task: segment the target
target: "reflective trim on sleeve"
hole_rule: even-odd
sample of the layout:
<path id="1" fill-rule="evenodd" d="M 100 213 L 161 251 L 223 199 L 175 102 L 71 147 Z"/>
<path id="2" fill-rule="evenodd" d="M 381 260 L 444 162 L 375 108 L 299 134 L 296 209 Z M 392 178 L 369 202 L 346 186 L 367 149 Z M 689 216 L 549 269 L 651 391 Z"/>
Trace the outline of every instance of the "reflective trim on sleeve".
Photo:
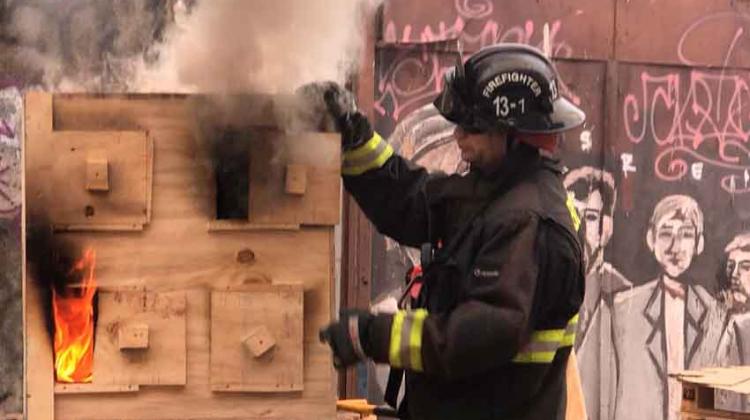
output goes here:
<path id="1" fill-rule="evenodd" d="M 581 223 L 580 217 L 579 217 L 577 209 L 575 207 L 573 200 L 572 195 L 568 194 L 566 201 L 566 205 L 570 214 L 574 229 L 577 231 L 579 230 Z"/>
<path id="2" fill-rule="evenodd" d="M 401 356 L 401 332 L 402 332 L 405 315 L 405 311 L 399 311 L 394 314 L 392 322 L 389 355 L 389 361 L 391 366 L 399 368 L 402 367 Z"/>
<path id="3" fill-rule="evenodd" d="M 419 372 L 423 371 L 423 366 L 421 350 L 422 348 L 422 335 L 424 322 L 428 314 L 427 310 L 423 309 L 418 309 L 414 311 L 399 311 L 394 315 L 391 328 L 391 340 L 389 350 L 389 361 L 392 367 L 408 369 Z"/>
<path id="4" fill-rule="evenodd" d="M 559 349 L 573 346 L 577 327 L 578 315 L 574 315 L 569 321 L 565 329 L 538 330 L 533 332 L 530 340 L 517 355 L 513 359 L 513 363 L 551 363 Z"/>
<path id="5" fill-rule="evenodd" d="M 348 319 L 348 325 L 349 333 L 353 349 L 355 353 L 359 359 L 364 360 L 367 358 L 362 346 L 361 343 L 359 331 L 359 320 L 357 316 L 353 316 Z"/>
<path id="6" fill-rule="evenodd" d="M 392 148 L 379 134 L 374 133 L 373 137 L 364 144 L 356 149 L 344 152 L 342 162 L 342 173 L 345 175 L 359 175 L 372 169 L 381 167 L 394 153 Z"/>

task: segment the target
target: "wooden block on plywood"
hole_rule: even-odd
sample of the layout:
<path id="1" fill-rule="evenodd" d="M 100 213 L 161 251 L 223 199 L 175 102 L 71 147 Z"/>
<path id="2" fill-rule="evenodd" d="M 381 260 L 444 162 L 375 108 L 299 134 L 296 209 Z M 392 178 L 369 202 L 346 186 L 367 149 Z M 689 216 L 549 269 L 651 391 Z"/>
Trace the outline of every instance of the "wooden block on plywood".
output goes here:
<path id="1" fill-rule="evenodd" d="M 40 128 L 26 132 L 25 152 L 26 172 L 34 175 L 27 177 L 27 197 L 34 197 L 27 203 L 32 213 L 39 210 L 48 215 L 51 223 L 60 230 L 128 230 L 141 229 L 150 221 L 153 153 L 153 142 L 146 132 L 132 131 L 53 131 Z M 27 98 L 27 120 L 35 121 L 45 118 L 52 118 L 47 111 L 52 102 L 49 98 L 32 95 Z M 108 191 L 108 194 L 93 194 L 92 191 Z M 49 103 L 41 100 L 47 98 Z"/>
<path id="2" fill-rule="evenodd" d="M 108 161 L 106 156 L 89 156 L 86 161 L 86 189 L 90 191 L 109 191 L 109 186 Z"/>
<path id="3" fill-rule="evenodd" d="M 149 345 L 149 329 L 148 324 L 142 323 L 129 323 L 120 326 L 118 330 L 118 345 L 120 350 L 124 350 L 147 349 Z"/>
<path id="4" fill-rule="evenodd" d="M 287 135 L 281 132 L 267 131 L 264 138 L 251 143 L 250 170 L 249 217 L 250 222 L 261 224 L 271 223 L 332 226 L 338 223 L 340 218 L 340 206 L 341 184 L 340 174 L 341 166 L 340 138 L 338 134 L 310 132 Z M 304 195 L 287 193 L 287 168 L 290 167 L 305 168 Z"/>
<path id="5" fill-rule="evenodd" d="M 286 168 L 286 177 L 285 192 L 289 194 L 298 195 L 305 195 L 307 184 L 307 178 L 306 174 L 307 168 L 305 165 L 295 164 L 289 164 Z"/>
<path id="6" fill-rule="evenodd" d="M 275 347 L 276 342 L 271 333 L 265 325 L 254 328 L 245 338 L 243 342 L 247 349 L 257 358 L 262 356 Z"/>
<path id="7" fill-rule="evenodd" d="M 140 291 L 121 291 L 119 292 L 100 292 L 98 305 L 99 309 L 94 356 L 93 384 L 166 385 L 184 385 L 186 381 L 186 301 L 184 292 L 157 293 Z M 148 330 L 148 348 L 139 347 L 135 350 L 121 350 L 120 329 L 142 331 L 146 325 Z M 143 339 L 139 338 L 138 346 L 143 344 Z"/>
<path id="8" fill-rule="evenodd" d="M 301 391 L 303 387 L 303 289 L 301 285 L 259 285 L 245 288 L 240 291 L 213 291 L 211 297 L 211 343 L 210 354 L 211 390 L 218 392 L 272 392 Z M 263 327 L 273 336 L 274 346 L 263 351 L 266 344 L 258 346 L 259 356 L 252 350 L 248 351 L 244 339 L 263 333 Z"/>

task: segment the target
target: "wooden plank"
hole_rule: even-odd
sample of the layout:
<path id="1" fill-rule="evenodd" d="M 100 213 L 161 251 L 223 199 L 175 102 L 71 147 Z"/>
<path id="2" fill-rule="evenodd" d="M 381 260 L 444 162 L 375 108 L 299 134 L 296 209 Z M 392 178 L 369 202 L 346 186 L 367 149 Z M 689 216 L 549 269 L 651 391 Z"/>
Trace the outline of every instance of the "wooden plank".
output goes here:
<path id="1" fill-rule="evenodd" d="M 289 230 L 209 231 L 207 226 L 212 217 L 208 210 L 211 198 L 210 181 L 202 170 L 206 166 L 195 149 L 194 120 L 185 98 L 167 95 L 123 97 L 65 95 L 55 97 L 55 128 L 76 131 L 147 130 L 154 144 L 153 217 L 147 228 L 137 234 L 120 234 L 109 232 L 79 232 L 68 235 L 71 240 L 93 246 L 97 252 L 96 276 L 101 291 L 116 291 L 128 287 L 157 292 L 180 291 L 186 293 L 187 384 L 179 387 L 142 387 L 137 394 L 55 395 L 55 419 L 121 419 L 126 412 L 128 418 L 149 420 L 178 419 L 312 419 L 335 418 L 335 381 L 330 352 L 318 339 L 316 332 L 331 319 L 333 266 L 333 229 L 329 227 L 302 227 Z M 293 393 L 236 394 L 211 392 L 210 379 L 210 289 L 256 284 L 302 284 L 304 289 L 303 390 Z M 238 254 L 248 255 L 248 249 L 254 257 L 238 260 Z M 29 176 L 45 176 L 45 168 Z"/>
<path id="2" fill-rule="evenodd" d="M 135 392 L 139 391 L 139 386 L 134 384 L 114 384 L 110 385 L 98 384 L 79 384 L 75 383 L 71 384 L 55 383 L 54 390 L 55 394 L 93 394 L 112 393 Z"/>
<path id="3" fill-rule="evenodd" d="M 99 316 L 97 320 L 93 380 L 93 385 L 184 385 L 186 381 L 186 302 L 184 292 L 158 293 L 127 291 L 128 292 L 99 293 Z M 119 331 L 131 324 L 139 324 L 148 326 L 150 338 L 148 348 L 121 351 Z"/>
<path id="4" fill-rule="evenodd" d="M 41 292 L 30 275 L 24 256 L 23 283 L 24 287 L 24 332 L 25 354 L 25 413 L 28 419 L 49 420 L 54 419 L 53 364 L 52 339 L 46 325 Z M 24 113 L 24 143 L 22 149 L 24 164 L 22 170 L 24 174 L 23 188 L 24 210 L 22 229 L 26 230 L 28 219 L 28 169 L 26 164 L 30 146 L 29 139 L 52 130 L 51 122 L 52 102 L 49 95 L 33 91 L 25 93 L 25 109 L 34 108 L 38 113 Z M 22 235 L 24 254 L 27 248 L 26 235 Z"/>
<path id="5" fill-rule="evenodd" d="M 26 357 L 27 361 L 26 376 L 27 389 L 26 398 L 26 412 L 29 419 L 50 420 L 54 419 L 54 398 L 53 385 L 54 381 L 53 374 L 54 370 L 53 365 L 52 340 L 50 333 L 47 329 L 44 312 L 42 308 L 41 295 L 37 286 L 27 272 L 25 276 L 26 288 L 26 304 L 25 313 L 26 321 L 25 325 L 26 335 Z"/>
<path id="6" fill-rule="evenodd" d="M 297 231 L 301 228 L 299 224 L 262 223 L 254 223 L 238 220 L 213 220 L 208 222 L 208 230 L 217 232 L 224 231 L 259 231 L 270 230 Z"/>
<path id="7" fill-rule="evenodd" d="M 211 297 L 211 390 L 218 392 L 278 392 L 301 391 L 303 387 L 303 290 L 301 286 L 258 286 L 246 291 L 213 291 Z M 245 349 L 245 339 L 260 328 L 264 328 L 271 333 L 275 345 L 272 350 L 258 357 Z"/>

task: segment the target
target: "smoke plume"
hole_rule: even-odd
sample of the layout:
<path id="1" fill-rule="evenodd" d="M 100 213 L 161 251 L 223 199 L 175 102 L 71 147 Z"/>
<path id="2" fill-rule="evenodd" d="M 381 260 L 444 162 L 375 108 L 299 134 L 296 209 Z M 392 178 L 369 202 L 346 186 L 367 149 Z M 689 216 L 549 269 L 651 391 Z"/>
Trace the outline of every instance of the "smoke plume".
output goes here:
<path id="1" fill-rule="evenodd" d="M 362 39 L 362 4 L 369 0 L 128 0 L 110 1 L 88 0 L 0 0 L 0 74 L 14 76 L 23 85 L 39 85 L 54 91 L 132 92 L 289 93 L 304 83 L 319 80 L 332 80 L 342 83 L 356 65 Z"/>
<path id="2" fill-rule="evenodd" d="M 116 1 L 81 0 L 0 0 L 0 74 L 4 78 L 11 78 L 20 86 L 37 85 L 49 90 L 64 91 L 128 91 L 135 87 L 136 70 L 154 63 L 158 58 L 154 48 L 163 38 L 166 27 L 174 20 L 172 11 L 176 0 L 138 0 Z"/>
<path id="3" fill-rule="evenodd" d="M 148 91 L 162 91 L 228 93 L 252 92 L 273 94 L 289 93 L 304 83 L 320 80 L 333 80 L 343 84 L 349 72 L 356 66 L 362 39 L 362 0 L 276 0 L 272 1 L 212 0 L 197 3 L 187 14 L 180 3 L 175 4 L 175 21 L 159 51 L 160 60 L 156 65 L 139 74 L 138 87 Z"/>

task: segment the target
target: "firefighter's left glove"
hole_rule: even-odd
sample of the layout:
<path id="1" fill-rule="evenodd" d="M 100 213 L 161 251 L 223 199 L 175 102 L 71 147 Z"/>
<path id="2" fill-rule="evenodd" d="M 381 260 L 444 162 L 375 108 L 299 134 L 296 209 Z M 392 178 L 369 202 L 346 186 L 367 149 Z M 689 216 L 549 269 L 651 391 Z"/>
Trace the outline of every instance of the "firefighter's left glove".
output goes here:
<path id="1" fill-rule="evenodd" d="M 349 150 L 354 149 L 364 144 L 373 137 L 374 132 L 370 123 L 366 116 L 357 110 L 353 93 L 332 82 L 328 87 L 324 94 L 324 99 L 329 113 L 335 122 L 338 130 L 341 133 L 342 145 L 343 150 Z"/>
<path id="2" fill-rule="evenodd" d="M 320 330 L 319 336 L 321 341 L 327 343 L 331 348 L 333 353 L 334 365 L 337 369 L 345 368 L 364 360 L 368 357 L 368 341 L 369 337 L 368 332 L 374 316 L 369 312 L 361 310 L 342 310 L 340 314 L 339 320 L 332 323 Z"/>

